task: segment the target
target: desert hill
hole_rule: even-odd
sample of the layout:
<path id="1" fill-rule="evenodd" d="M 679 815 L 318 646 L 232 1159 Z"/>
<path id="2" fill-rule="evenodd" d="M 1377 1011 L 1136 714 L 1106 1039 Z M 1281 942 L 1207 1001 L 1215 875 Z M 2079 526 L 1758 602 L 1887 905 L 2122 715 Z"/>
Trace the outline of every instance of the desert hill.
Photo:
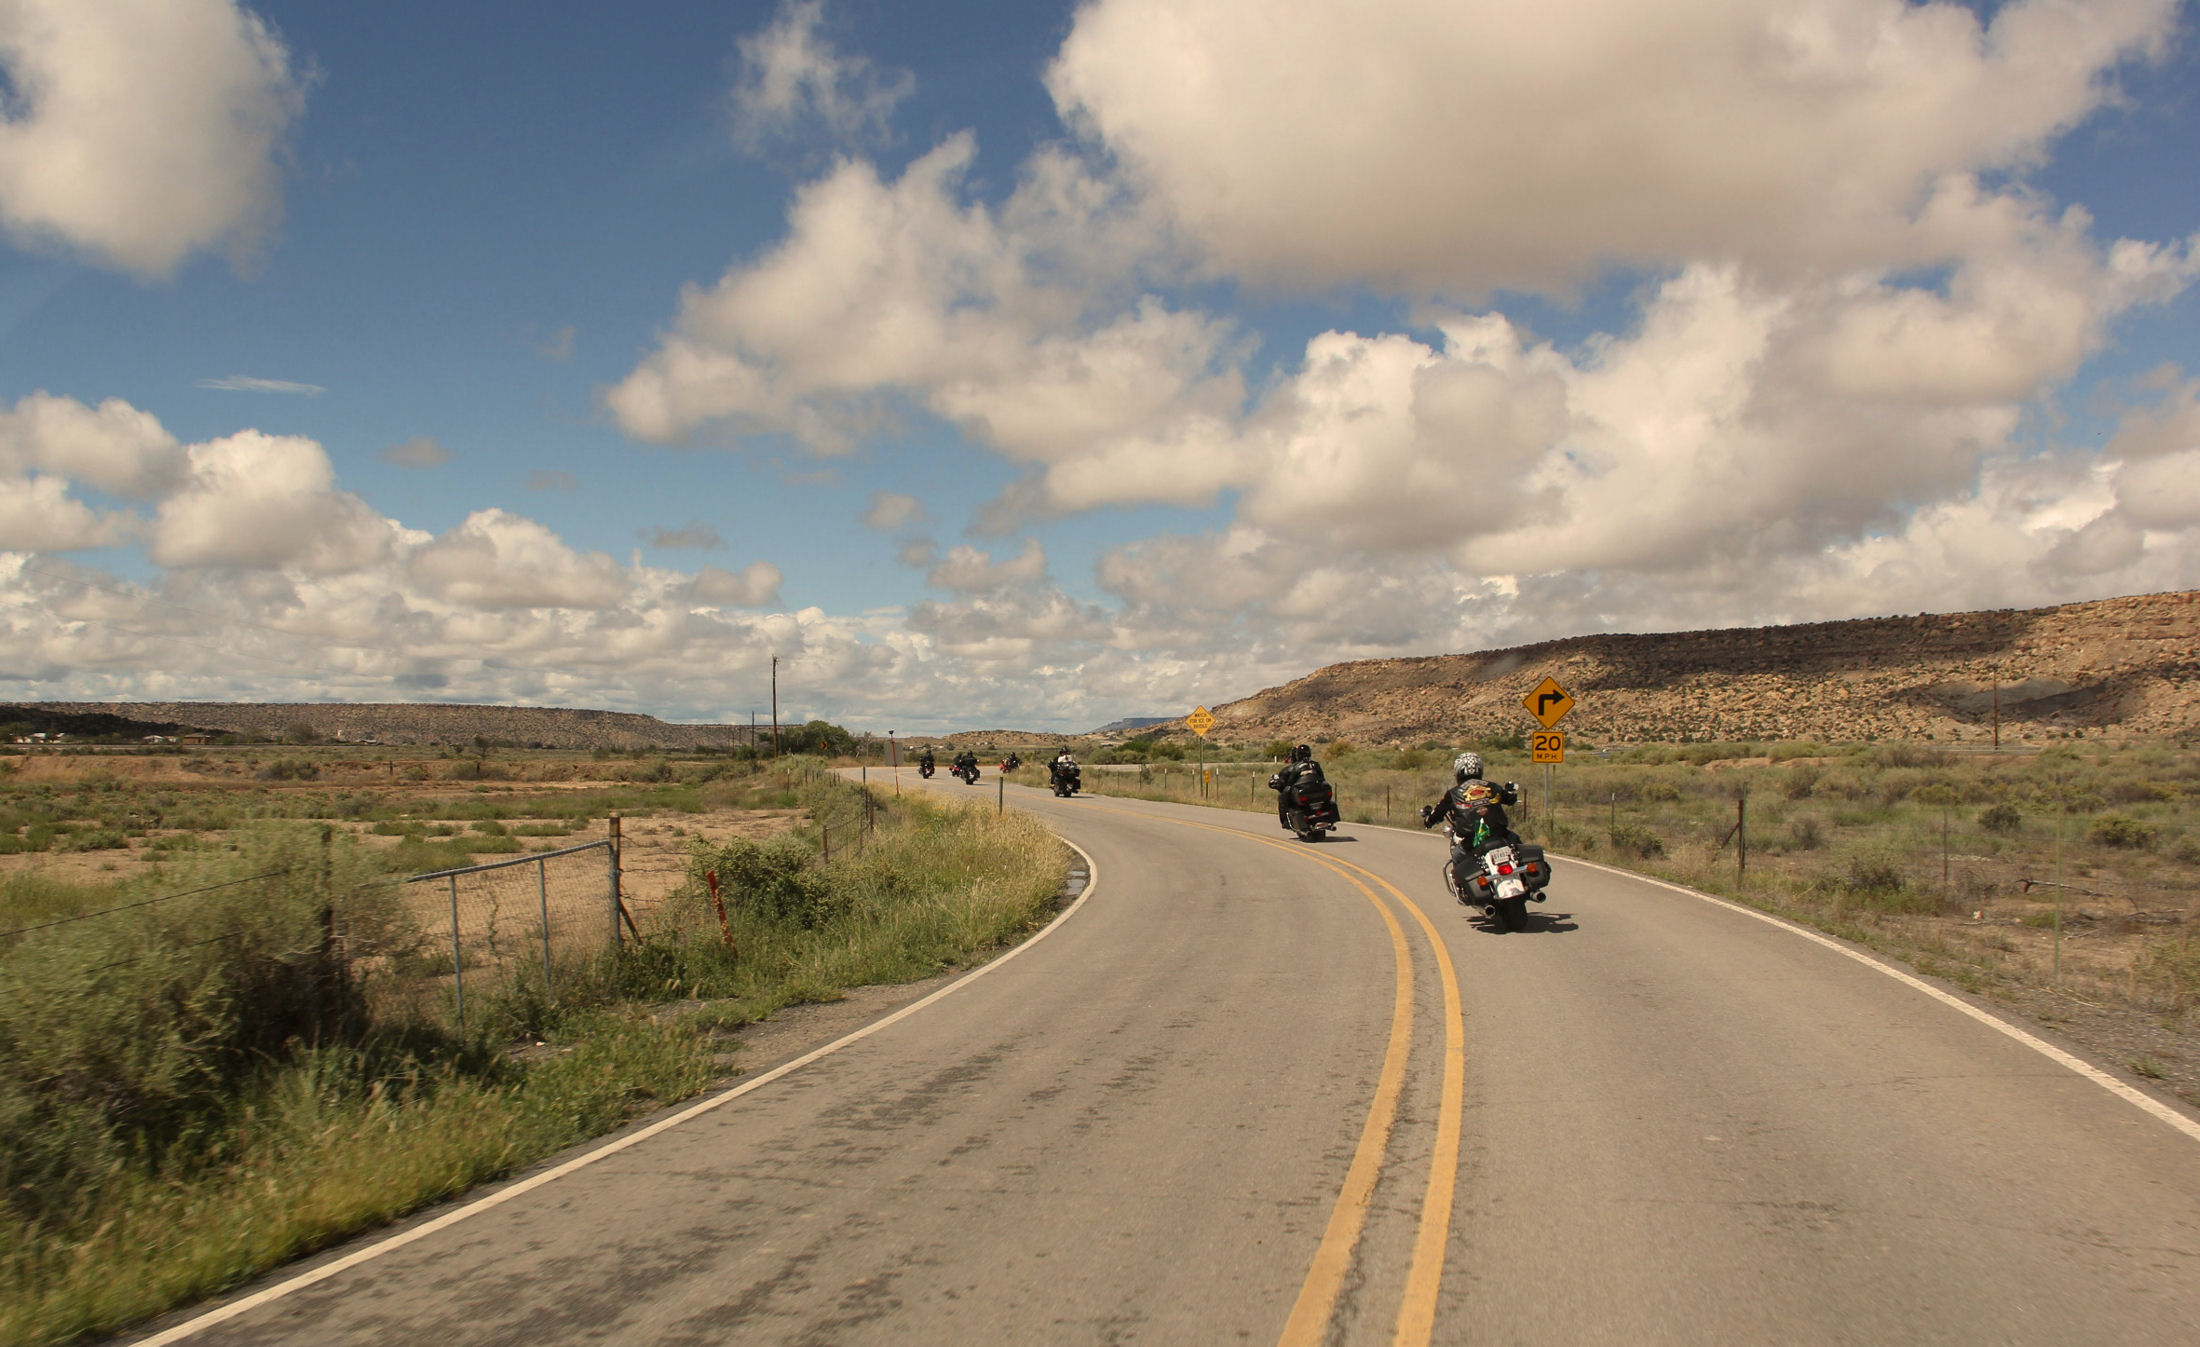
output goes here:
<path id="1" fill-rule="evenodd" d="M 2136 738 L 2178 738 L 2200 733 L 2200 591 L 2184 591 L 2043 608 L 1640 635 L 1579 636 L 1489 652 L 1361 661 L 1328 666 L 1294 681 L 1215 708 L 1214 741 L 1234 744 L 1345 739 L 1361 743 L 1467 742 L 1534 729 L 1520 701 L 1547 676 L 1572 693 L 1577 705 L 1559 728 L 1596 742 L 1780 739 L 1985 741 L 1997 710 L 2005 739 L 2076 733 Z M 576 749 L 725 748 L 750 741 L 747 725 L 676 724 L 637 714 L 577 709 L 450 704 L 41 702 L 0 704 L 0 720 L 78 735 L 172 733 L 186 728 L 278 739 L 300 724 L 329 740 L 468 745 L 478 736 L 495 744 Z M 1135 732 L 1183 733 L 1182 720 L 1121 722 L 1086 736 L 994 729 L 905 740 L 1031 754 L 1065 741 L 1084 749 Z"/>
<path id="2" fill-rule="evenodd" d="M 1660 634 L 1582 636 L 1489 652 L 1351 662 L 1323 668 L 1297 680 L 1215 708 L 1214 739 L 1228 742 L 1347 739 L 1359 743 L 1463 742 L 1537 729 L 1520 702 L 1545 676 L 1555 679 L 1577 702 L 1559 728 L 1598 742 L 1774 739 L 1983 741 L 1991 735 L 1996 703 L 2005 740 L 2077 732 L 2136 738 L 2174 738 L 2200 731 L 2200 590 L 2040 608 Z"/>
<path id="3" fill-rule="evenodd" d="M 457 704 L 139 702 L 40 702 L 0 704 L 0 722 L 20 721 L 85 737 L 108 733 L 173 733 L 186 729 L 279 739 L 296 726 L 310 726 L 319 739 L 410 744 L 469 745 L 478 736 L 494 744 L 572 749 L 721 748 L 749 742 L 748 725 L 674 724 L 639 714 L 577 709 Z"/>

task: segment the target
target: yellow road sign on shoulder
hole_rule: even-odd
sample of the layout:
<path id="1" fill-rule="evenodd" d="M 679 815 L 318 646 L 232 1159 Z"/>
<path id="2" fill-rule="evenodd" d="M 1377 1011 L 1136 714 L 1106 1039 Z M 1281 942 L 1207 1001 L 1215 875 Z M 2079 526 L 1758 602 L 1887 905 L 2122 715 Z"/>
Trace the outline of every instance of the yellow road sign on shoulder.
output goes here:
<path id="1" fill-rule="evenodd" d="M 1564 760 L 1565 733 L 1554 731 L 1541 731 L 1529 735 L 1533 763 L 1541 764 L 1562 764 Z"/>
<path id="2" fill-rule="evenodd" d="M 1210 711 L 1203 706 L 1198 706 L 1186 719 L 1186 725 L 1197 735 L 1204 738 L 1216 723 L 1216 719 Z"/>
<path id="3" fill-rule="evenodd" d="M 1523 700 L 1522 705 L 1549 730 L 1576 705 L 1571 695 L 1552 678 L 1547 677 Z"/>

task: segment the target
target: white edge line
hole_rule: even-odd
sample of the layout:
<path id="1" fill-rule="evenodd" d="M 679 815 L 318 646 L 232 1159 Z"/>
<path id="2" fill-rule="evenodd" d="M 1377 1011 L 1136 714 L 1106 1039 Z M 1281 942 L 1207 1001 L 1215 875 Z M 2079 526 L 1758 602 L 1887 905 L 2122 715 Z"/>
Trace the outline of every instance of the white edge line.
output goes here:
<path id="1" fill-rule="evenodd" d="M 1056 834 L 1086 865 L 1086 883 L 1080 896 L 1044 928 L 997 957 L 917 1001 L 802 1056 L 548 1170 L 513 1183 L 426 1222 L 373 1243 L 354 1252 L 133 1343 L 129 1347 L 164 1347 L 407 1245 L 620 1152 L 691 1119 L 711 1111 L 910 1016 L 1002 966 L 1051 935 L 1073 917 L 1097 888 L 1100 874 L 1089 852 Z"/>
<path id="2" fill-rule="evenodd" d="M 1567 863 L 1633 879 L 1680 893 L 1746 915 L 1831 949 L 1943 1003 L 2031 1049 L 2172 1126 L 2194 1140 L 2200 1141 L 2200 1122 L 2116 1078 L 2089 1063 L 1967 1001 L 1845 943 L 1791 921 L 1730 900 L 1628 870 L 1564 856 Z"/>

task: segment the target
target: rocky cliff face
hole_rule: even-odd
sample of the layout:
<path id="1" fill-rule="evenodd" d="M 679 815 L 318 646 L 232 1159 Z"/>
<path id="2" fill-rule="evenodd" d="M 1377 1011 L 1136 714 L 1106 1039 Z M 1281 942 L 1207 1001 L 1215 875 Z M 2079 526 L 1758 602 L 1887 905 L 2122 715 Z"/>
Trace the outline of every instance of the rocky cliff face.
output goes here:
<path id="1" fill-rule="evenodd" d="M 1663 634 L 1577 637 L 1492 652 L 1347 663 L 1214 709 L 1217 739 L 1350 740 L 1363 743 L 1462 742 L 1538 729 L 1520 703 L 1547 676 L 1572 693 L 1577 705 L 1558 728 L 1600 742 L 1701 740 L 1898 738 L 1958 742 L 1990 738 L 1997 701 L 2004 738 L 2077 731 L 2134 737 L 2175 737 L 2200 731 L 2200 590 L 2043 608 Z"/>

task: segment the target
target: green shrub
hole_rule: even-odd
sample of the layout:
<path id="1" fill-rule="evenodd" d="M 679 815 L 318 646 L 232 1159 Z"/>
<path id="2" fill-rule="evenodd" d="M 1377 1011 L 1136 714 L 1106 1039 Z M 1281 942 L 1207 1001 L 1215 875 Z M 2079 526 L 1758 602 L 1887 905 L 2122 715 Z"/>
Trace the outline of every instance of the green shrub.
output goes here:
<path id="1" fill-rule="evenodd" d="M 762 843 L 738 837 L 716 848 L 698 848 L 689 861 L 692 875 L 714 870 L 730 904 L 775 923 L 790 923 L 806 929 L 819 928 L 847 906 L 816 862 L 816 853 L 799 837 L 784 835 Z"/>
<path id="2" fill-rule="evenodd" d="M 54 849 L 65 852 L 84 852 L 102 850 L 127 849 L 128 843 L 124 834 L 119 830 L 103 828 L 70 832 Z"/>
<path id="3" fill-rule="evenodd" d="M 261 832 L 223 866 L 199 870 L 199 879 L 235 881 L 161 904 L 116 912 L 37 932 L 0 954 L 0 1137 L 0 1202 L 28 1220 L 64 1214 L 126 1158 L 138 1163 L 191 1140 L 218 1115 L 230 1093 L 267 1064 L 285 1059 L 301 1044 L 340 1038 L 357 1024 L 350 983 L 323 920 L 330 901 L 321 876 L 357 875 L 352 857 L 323 851 L 305 830 Z M 366 889 L 358 899 L 363 944 L 403 925 L 386 896 Z"/>
<path id="4" fill-rule="evenodd" d="M 1977 820 L 1980 826 L 1990 833 L 2005 836 L 2013 836 L 2022 830 L 2024 815 L 2014 804 L 2004 801 L 1981 811 Z"/>
<path id="5" fill-rule="evenodd" d="M 2174 940 L 2148 944 L 2134 960 L 2133 973 L 2137 982 L 2160 995 L 2175 1008 L 2183 1009 L 2200 1002 L 2200 938 L 2185 937 Z"/>
<path id="6" fill-rule="evenodd" d="M 1633 824 L 1621 824 L 1610 829 L 1607 835 L 1607 840 L 1614 851 L 1630 853 L 1645 860 L 1665 855 L 1664 843 L 1657 833 L 1648 828 Z"/>
<path id="7" fill-rule="evenodd" d="M 2108 815 L 2096 820 L 2087 832 L 2088 839 L 2096 844 L 2110 847 L 2132 849 L 2147 849 L 2153 847 L 2159 832 L 2153 824 L 2119 815 Z"/>
<path id="8" fill-rule="evenodd" d="M 2175 802 L 2181 798 L 2182 793 L 2175 784 L 2159 781 L 2126 781 L 2114 784 L 2103 792 L 2109 802 L 2121 804 Z"/>
<path id="9" fill-rule="evenodd" d="M 1853 895 L 1898 894 L 1909 886 L 1905 868 L 1897 857 L 1881 853 L 1860 853 L 1849 858 L 1841 881 L 1842 887 Z"/>

